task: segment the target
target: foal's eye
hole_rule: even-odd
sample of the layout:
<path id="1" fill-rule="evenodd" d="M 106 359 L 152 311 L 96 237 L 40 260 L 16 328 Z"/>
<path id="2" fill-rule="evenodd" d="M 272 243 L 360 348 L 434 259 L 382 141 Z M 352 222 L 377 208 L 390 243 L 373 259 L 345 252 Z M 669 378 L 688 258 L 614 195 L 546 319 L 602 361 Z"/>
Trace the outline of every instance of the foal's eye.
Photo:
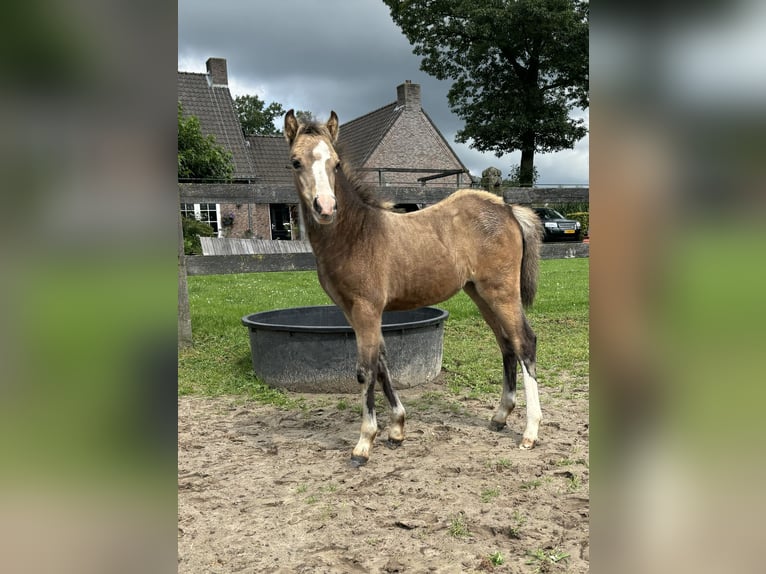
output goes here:
<path id="1" fill-rule="evenodd" d="M 339 160 L 335 166 L 335 171 L 339 171 L 341 168 L 341 163 Z"/>
<path id="2" fill-rule="evenodd" d="M 298 160 L 293 160 L 292 163 L 292 167 L 297 170 L 301 168 L 301 162 Z"/>

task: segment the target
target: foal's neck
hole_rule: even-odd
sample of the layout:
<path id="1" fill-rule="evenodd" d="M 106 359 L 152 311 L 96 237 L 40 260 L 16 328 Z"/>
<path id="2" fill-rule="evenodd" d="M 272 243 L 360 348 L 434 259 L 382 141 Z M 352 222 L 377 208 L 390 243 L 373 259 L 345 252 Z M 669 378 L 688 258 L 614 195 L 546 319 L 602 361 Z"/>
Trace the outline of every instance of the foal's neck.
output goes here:
<path id="1" fill-rule="evenodd" d="M 335 192 L 338 208 L 335 221 L 328 225 L 319 225 L 308 212 L 313 208 L 305 203 L 300 204 L 303 211 L 304 219 L 307 223 L 308 236 L 316 254 L 326 247 L 331 247 L 335 253 L 340 248 L 351 248 L 378 229 L 383 209 L 372 201 L 373 193 L 364 187 L 365 183 L 359 182 L 353 175 L 349 176 L 343 169 L 338 172 L 335 181 Z"/>

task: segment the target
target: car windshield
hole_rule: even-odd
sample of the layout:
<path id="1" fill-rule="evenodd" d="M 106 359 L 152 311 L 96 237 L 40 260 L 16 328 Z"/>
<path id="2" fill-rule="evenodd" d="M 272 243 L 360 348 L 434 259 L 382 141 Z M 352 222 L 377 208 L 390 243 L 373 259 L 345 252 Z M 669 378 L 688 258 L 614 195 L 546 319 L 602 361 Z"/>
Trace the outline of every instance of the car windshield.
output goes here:
<path id="1" fill-rule="evenodd" d="M 535 210 L 540 218 L 545 220 L 556 219 L 565 219 L 565 217 L 561 214 L 555 210 L 550 208 L 536 208 Z"/>

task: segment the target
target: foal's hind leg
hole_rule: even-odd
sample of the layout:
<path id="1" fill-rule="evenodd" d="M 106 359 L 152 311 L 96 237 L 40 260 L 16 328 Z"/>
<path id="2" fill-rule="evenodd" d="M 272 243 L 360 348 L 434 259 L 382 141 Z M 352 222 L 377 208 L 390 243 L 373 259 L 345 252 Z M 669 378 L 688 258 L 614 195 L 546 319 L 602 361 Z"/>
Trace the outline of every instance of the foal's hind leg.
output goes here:
<path id="1" fill-rule="evenodd" d="M 378 368 L 378 381 L 380 382 L 385 395 L 389 403 L 391 411 L 388 445 L 393 448 L 399 447 L 404 439 L 405 410 L 392 384 L 386 358 L 385 344 L 381 343 L 379 355 Z"/>
<path id="2" fill-rule="evenodd" d="M 504 339 L 509 340 L 513 351 L 521 364 L 525 388 L 527 421 L 520 448 L 530 450 L 538 439 L 539 426 L 542 418 L 536 375 L 536 336 L 526 319 L 518 293 L 507 289 L 482 289 L 476 288 L 475 292 L 482 304 L 477 303 L 488 323 L 499 325 Z M 493 426 L 500 423 L 503 413 L 503 401 L 493 420 Z M 504 367 L 506 364 L 506 354 L 504 350 Z M 492 319 L 487 319 L 487 310 Z M 476 302 L 476 297 L 472 296 Z"/>
<path id="3" fill-rule="evenodd" d="M 539 426 L 542 418 L 536 375 L 536 335 L 528 323 L 523 311 L 521 313 L 523 335 L 521 345 L 521 367 L 524 379 L 527 408 L 527 422 L 520 448 L 530 450 L 538 439 Z"/>
<path id="4" fill-rule="evenodd" d="M 516 381 L 517 373 L 516 369 L 517 359 L 510 340 L 503 329 L 497 317 L 487 304 L 479 295 L 474 285 L 470 283 L 463 288 L 473 300 L 480 311 L 485 321 L 492 330 L 502 354 L 503 364 L 503 390 L 498 408 L 490 422 L 490 428 L 497 431 L 502 430 L 506 425 L 507 418 L 516 406 Z"/>

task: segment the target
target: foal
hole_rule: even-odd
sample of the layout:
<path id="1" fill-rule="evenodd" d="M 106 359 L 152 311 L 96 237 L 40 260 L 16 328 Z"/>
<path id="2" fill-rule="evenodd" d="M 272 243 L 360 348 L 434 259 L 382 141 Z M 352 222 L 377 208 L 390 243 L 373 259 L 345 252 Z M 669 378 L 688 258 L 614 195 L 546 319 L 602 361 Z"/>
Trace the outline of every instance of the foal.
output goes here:
<path id="1" fill-rule="evenodd" d="M 533 448 L 542 416 L 536 378 L 536 337 L 526 319 L 522 306 L 532 305 L 536 290 L 541 226 L 536 215 L 527 208 L 506 205 L 501 198 L 483 191 L 464 189 L 423 210 L 405 214 L 394 213 L 381 204 L 368 186 L 359 181 L 335 150 L 339 127 L 337 115 L 332 111 L 327 123 L 300 124 L 291 109 L 285 116 L 284 132 L 291 149 L 291 161 L 302 214 L 316 259 L 319 283 L 342 311 L 355 332 L 357 347 L 357 379 L 362 389 L 363 419 L 359 441 L 353 450 L 352 465 L 366 464 L 378 430 L 374 396 L 375 382 L 379 381 L 392 411 L 388 442 L 394 448 L 404 440 L 405 411 L 392 385 L 381 331 L 382 311 L 410 309 L 442 302 L 462 289 L 473 299 L 495 336 L 503 356 L 504 382 L 500 404 L 489 425 L 494 430 L 502 429 L 516 402 L 516 363 L 521 364 L 526 394 L 527 421 L 520 448 Z"/>

